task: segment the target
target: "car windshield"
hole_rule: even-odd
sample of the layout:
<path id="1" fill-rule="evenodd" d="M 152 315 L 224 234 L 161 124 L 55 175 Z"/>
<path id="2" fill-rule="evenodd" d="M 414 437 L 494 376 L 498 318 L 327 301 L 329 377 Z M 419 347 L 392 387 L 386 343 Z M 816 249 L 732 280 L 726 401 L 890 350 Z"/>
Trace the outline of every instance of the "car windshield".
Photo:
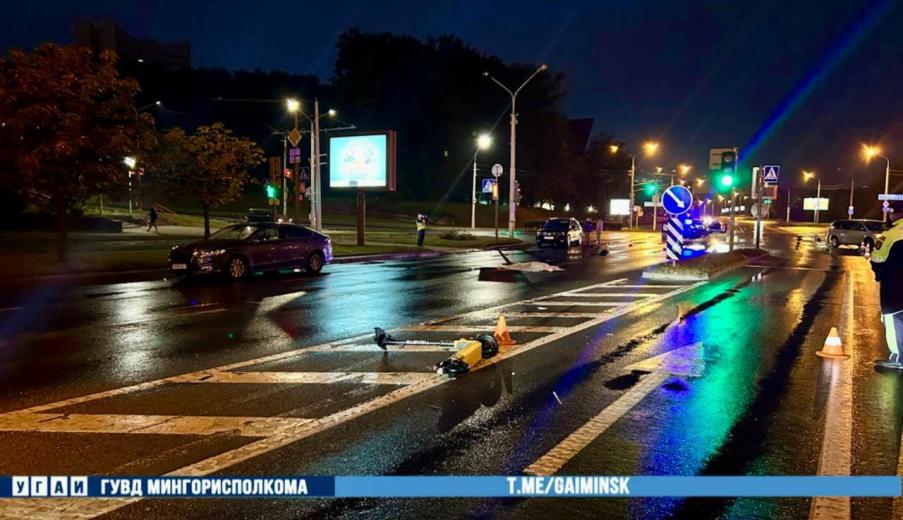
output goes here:
<path id="1" fill-rule="evenodd" d="M 883 223 L 878 221 L 867 221 L 863 223 L 869 231 L 878 232 L 882 231 L 886 228 Z"/>
<path id="2" fill-rule="evenodd" d="M 244 240 L 254 233 L 258 228 L 257 226 L 245 225 L 235 225 L 231 226 L 228 226 L 211 235 L 210 239 L 235 240 Z"/>
<path id="3" fill-rule="evenodd" d="M 569 226 L 569 221 L 565 220 L 550 220 L 546 221 L 543 227 L 543 230 L 548 231 L 564 231 L 568 230 Z"/>

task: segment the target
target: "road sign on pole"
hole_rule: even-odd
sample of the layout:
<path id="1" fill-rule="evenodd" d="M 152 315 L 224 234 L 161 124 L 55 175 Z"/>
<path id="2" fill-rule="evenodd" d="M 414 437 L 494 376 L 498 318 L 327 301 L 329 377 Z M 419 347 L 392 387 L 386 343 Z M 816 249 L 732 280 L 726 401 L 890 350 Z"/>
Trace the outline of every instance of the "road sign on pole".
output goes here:
<path id="1" fill-rule="evenodd" d="M 300 142 L 302 135 L 296 127 L 287 134 L 287 138 L 289 142 L 293 147 L 297 147 Z"/>
<path id="2" fill-rule="evenodd" d="M 779 178 L 780 169 L 780 165 L 766 165 L 762 167 L 764 174 L 764 179 L 763 179 L 765 183 L 777 183 Z"/>
<path id="3" fill-rule="evenodd" d="M 289 160 L 288 158 L 289 163 L 300 163 L 300 148 L 294 147 L 289 149 L 288 154 Z"/>
<path id="4" fill-rule="evenodd" d="M 668 187 L 662 196 L 662 205 L 666 212 L 672 215 L 681 215 L 689 211 L 692 207 L 693 197 L 691 192 L 685 187 L 681 185 L 676 185 Z"/>
<path id="5" fill-rule="evenodd" d="M 492 166 L 491 171 L 492 174 L 495 178 L 499 178 L 503 173 L 503 166 L 497 163 Z"/>
<path id="6" fill-rule="evenodd" d="M 481 189 L 482 193 L 493 193 L 494 187 L 496 183 L 495 179 L 482 179 Z"/>
<path id="7" fill-rule="evenodd" d="M 683 243 L 683 223 L 680 217 L 672 215 L 667 224 L 665 229 L 666 239 L 665 237 L 666 245 L 665 250 L 667 258 L 672 261 L 678 260 L 682 257 Z"/>
<path id="8" fill-rule="evenodd" d="M 890 194 L 878 194 L 878 200 L 889 201 L 903 201 L 903 194 L 894 194 L 888 193 Z"/>
<path id="9" fill-rule="evenodd" d="M 854 206 L 850 205 L 848 208 L 848 214 L 851 218 L 854 213 Z"/>

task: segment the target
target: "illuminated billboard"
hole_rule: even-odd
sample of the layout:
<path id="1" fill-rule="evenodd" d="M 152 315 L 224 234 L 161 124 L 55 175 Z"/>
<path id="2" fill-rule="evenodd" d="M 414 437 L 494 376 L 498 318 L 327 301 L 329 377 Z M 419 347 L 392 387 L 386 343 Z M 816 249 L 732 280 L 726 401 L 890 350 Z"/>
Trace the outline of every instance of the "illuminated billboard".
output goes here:
<path id="1" fill-rule="evenodd" d="M 814 211 L 816 208 L 816 200 L 819 200 L 818 207 L 819 211 L 824 211 L 828 210 L 829 204 L 828 205 L 829 199 L 822 197 L 824 198 L 817 199 L 814 197 L 808 197 L 803 199 L 803 210 L 810 210 Z"/>
<path id="2" fill-rule="evenodd" d="M 609 216 L 623 216 L 630 215 L 630 203 L 629 199 L 611 199 L 610 202 Z"/>
<path id="3" fill-rule="evenodd" d="M 395 131 L 382 131 L 334 137 L 329 137 L 329 188 L 350 189 L 370 189 L 395 191 Z"/>

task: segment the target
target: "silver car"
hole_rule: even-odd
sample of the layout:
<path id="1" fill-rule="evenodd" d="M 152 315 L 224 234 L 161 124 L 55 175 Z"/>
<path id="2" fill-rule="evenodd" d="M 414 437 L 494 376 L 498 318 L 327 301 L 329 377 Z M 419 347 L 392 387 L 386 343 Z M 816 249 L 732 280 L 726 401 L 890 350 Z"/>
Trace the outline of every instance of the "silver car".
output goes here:
<path id="1" fill-rule="evenodd" d="M 833 222 L 830 226 L 827 232 L 827 242 L 834 248 L 844 245 L 864 245 L 870 248 L 874 246 L 877 237 L 885 228 L 883 223 L 877 220 L 855 219 L 839 220 Z"/>

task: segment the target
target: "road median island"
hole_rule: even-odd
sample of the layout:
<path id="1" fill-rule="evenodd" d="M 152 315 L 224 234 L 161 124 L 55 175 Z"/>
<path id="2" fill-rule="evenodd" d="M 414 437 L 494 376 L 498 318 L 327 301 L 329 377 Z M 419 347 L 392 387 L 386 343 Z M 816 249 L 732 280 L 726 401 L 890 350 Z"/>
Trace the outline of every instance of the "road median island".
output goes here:
<path id="1" fill-rule="evenodd" d="M 751 249 L 739 249 L 728 253 L 711 253 L 697 257 L 672 263 L 668 262 L 654 265 L 647 268 L 643 271 L 642 277 L 647 280 L 668 281 L 706 281 L 714 278 L 719 275 L 744 266 L 751 260 L 767 255 L 767 251 Z"/>

